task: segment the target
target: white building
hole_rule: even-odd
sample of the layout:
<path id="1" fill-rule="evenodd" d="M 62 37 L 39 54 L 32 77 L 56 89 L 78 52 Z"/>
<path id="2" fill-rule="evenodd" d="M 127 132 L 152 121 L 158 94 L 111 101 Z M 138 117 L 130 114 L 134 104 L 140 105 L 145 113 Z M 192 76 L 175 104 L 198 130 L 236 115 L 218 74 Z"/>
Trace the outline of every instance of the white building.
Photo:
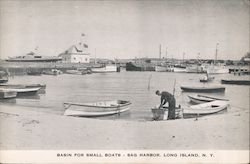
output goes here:
<path id="1" fill-rule="evenodd" d="M 65 63 L 89 63 L 90 61 L 90 55 L 87 51 L 88 47 L 88 45 L 79 43 L 79 45 L 73 45 L 68 49 L 64 52 L 60 54 L 59 53 L 59 57 L 63 58 L 62 59 L 62 62 Z"/>

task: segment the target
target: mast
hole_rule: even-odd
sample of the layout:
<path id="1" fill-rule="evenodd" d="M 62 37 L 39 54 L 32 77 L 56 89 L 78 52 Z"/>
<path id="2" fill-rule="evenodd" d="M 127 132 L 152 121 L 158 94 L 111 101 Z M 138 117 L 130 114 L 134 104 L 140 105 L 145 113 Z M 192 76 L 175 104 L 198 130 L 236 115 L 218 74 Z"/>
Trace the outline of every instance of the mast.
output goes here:
<path id="1" fill-rule="evenodd" d="M 95 55 L 94 64 L 96 64 L 96 47 L 95 50 Z"/>
<path id="2" fill-rule="evenodd" d="M 161 45 L 160 43 L 159 50 L 159 59 L 161 59 Z"/>
<path id="3" fill-rule="evenodd" d="M 166 56 L 166 60 L 167 58 L 167 46 L 166 49 L 166 55 L 165 53 Z"/>
<path id="4" fill-rule="evenodd" d="M 218 49 L 218 47 L 219 43 L 216 44 L 216 48 L 215 59 L 214 64 L 218 63 L 217 62 Z"/>

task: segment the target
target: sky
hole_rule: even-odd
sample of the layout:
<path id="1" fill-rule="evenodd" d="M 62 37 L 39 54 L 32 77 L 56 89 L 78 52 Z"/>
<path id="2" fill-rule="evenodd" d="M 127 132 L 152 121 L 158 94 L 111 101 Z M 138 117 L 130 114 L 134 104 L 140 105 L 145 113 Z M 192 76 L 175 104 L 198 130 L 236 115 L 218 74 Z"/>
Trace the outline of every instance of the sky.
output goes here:
<path id="1" fill-rule="evenodd" d="M 80 42 L 84 42 L 89 46 L 88 50 L 92 58 L 126 59 L 131 58 L 150 57 L 159 58 L 159 46 L 161 43 L 162 53 L 162 57 L 183 59 L 197 58 L 206 59 L 215 59 L 216 44 L 219 43 L 217 47 L 218 51 L 218 59 L 232 60 L 239 59 L 249 51 L 250 43 L 250 4 L 249 0 L 162 0 L 152 1 L 148 0 L 134 1 L 81 1 L 47 0 L 43 1 L 27 0 L 0 0 L 0 58 L 5 59 L 9 57 L 24 55 L 38 47 L 36 52 L 44 56 L 57 56 L 72 45 Z M 80 34 L 85 34 L 84 38 Z"/>

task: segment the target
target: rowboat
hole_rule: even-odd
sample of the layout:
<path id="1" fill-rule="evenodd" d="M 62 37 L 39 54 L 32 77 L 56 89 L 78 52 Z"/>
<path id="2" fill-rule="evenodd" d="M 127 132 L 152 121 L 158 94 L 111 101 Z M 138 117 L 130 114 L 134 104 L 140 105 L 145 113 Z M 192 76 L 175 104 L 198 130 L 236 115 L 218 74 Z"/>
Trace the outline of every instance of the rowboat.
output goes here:
<path id="1" fill-rule="evenodd" d="M 0 89 L 0 99 L 4 99 L 15 98 L 17 96 L 17 92 L 13 91 L 3 90 L 5 89 Z"/>
<path id="2" fill-rule="evenodd" d="M 108 115 L 117 114 L 124 112 L 130 109 L 129 106 L 131 104 L 129 101 L 119 100 L 115 100 L 111 101 L 105 101 L 89 103 L 80 103 L 68 102 L 64 103 L 64 108 L 66 109 L 64 113 L 64 115 L 69 116 L 76 116 L 91 117 L 104 116 Z"/>
<path id="3" fill-rule="evenodd" d="M 62 71 L 57 69 L 52 69 L 50 70 L 46 70 L 42 72 L 43 74 L 48 75 L 57 75 L 62 74 Z"/>
<path id="4" fill-rule="evenodd" d="M 202 87 L 186 86 L 181 86 L 181 88 L 183 91 L 190 92 L 211 92 L 209 93 L 214 92 L 223 92 L 225 91 L 225 87 L 217 86 L 209 86 L 203 87 L 202 85 Z"/>
<path id="5" fill-rule="evenodd" d="M 18 96 L 33 95 L 37 93 L 37 92 L 40 88 L 41 87 L 33 88 L 1 88 L 0 86 L 0 89 L 2 89 L 6 91 L 8 91 L 17 92 L 17 96 Z"/>
<path id="6" fill-rule="evenodd" d="M 223 111 L 226 110 L 229 104 L 227 101 L 216 100 L 214 101 L 197 105 L 190 106 L 189 108 L 184 109 L 183 114 L 183 116 L 184 118 L 195 117 L 207 115 L 218 113 Z"/>
<path id="7" fill-rule="evenodd" d="M 84 75 L 84 72 L 79 70 L 66 70 L 66 72 L 64 73 L 69 74 L 80 75 Z"/>
<path id="8" fill-rule="evenodd" d="M 190 100 L 190 102 L 197 104 L 205 103 L 217 100 L 226 101 L 230 101 L 227 99 L 222 99 L 214 97 L 207 96 L 203 95 L 188 95 L 188 97 Z"/>
<path id="9" fill-rule="evenodd" d="M 46 84 L 0 84 L 0 88 L 6 88 L 4 89 L 13 88 L 38 88 L 39 87 L 41 89 L 46 89 Z"/>
<path id="10" fill-rule="evenodd" d="M 229 84 L 242 85 L 250 85 L 250 80 L 226 80 L 222 79 L 221 82 L 223 84 Z"/>

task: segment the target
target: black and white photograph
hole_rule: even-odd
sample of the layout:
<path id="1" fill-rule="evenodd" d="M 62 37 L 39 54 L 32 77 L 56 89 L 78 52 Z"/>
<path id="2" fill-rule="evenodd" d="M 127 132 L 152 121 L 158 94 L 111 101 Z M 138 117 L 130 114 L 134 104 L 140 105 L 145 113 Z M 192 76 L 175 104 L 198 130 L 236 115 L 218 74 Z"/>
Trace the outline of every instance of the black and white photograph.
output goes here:
<path id="1" fill-rule="evenodd" d="M 92 0 L 0 0 L 0 163 L 91 163 L 214 163 L 249 163 L 249 144 L 250 70 L 250 0 Z"/>

